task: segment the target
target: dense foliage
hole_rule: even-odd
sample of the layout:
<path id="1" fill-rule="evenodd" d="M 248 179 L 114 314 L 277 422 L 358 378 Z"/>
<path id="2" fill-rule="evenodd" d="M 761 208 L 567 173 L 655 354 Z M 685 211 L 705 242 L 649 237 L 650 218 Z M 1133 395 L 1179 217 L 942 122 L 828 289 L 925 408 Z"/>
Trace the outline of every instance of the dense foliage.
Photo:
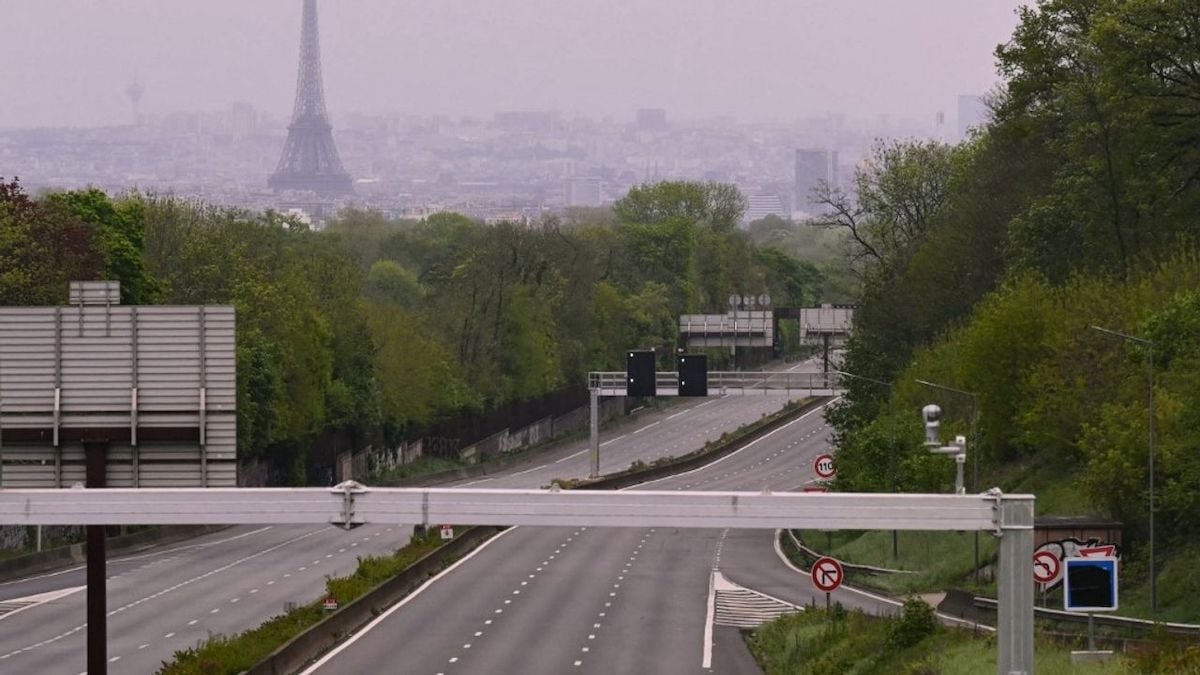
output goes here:
<path id="1" fill-rule="evenodd" d="M 638 187 L 612 210 L 581 213 L 531 226 L 508 223 L 486 225 L 455 214 L 437 214 L 419 222 L 388 219 L 373 212 L 345 211 L 320 233 L 276 213 L 257 214 L 135 194 L 112 198 L 96 190 L 55 193 L 32 199 L 16 182 L 0 184 L 0 304 L 57 304 L 65 302 L 68 279 L 119 279 L 125 303 L 230 304 L 237 308 L 238 428 L 242 458 L 270 457 L 289 483 L 305 480 L 305 450 L 315 437 L 334 430 L 395 441 L 465 411 L 483 411 L 582 385 L 588 371 L 623 368 L 623 351 L 639 347 L 675 348 L 679 313 L 723 310 L 730 293 L 768 293 L 781 305 L 808 305 L 820 299 L 822 273 L 771 244 L 759 244 L 736 226 L 745 202 L 733 186 L 709 183 L 662 183 Z"/>
<path id="2" fill-rule="evenodd" d="M 1004 86 L 993 95 L 994 120 L 970 141 L 954 148 L 914 143 L 880 146 L 858 177 L 858 200 L 827 192 L 829 225 L 847 229 L 863 284 L 856 329 L 843 366 L 847 371 L 879 381 L 852 379 L 845 402 L 830 415 L 839 433 L 839 483 L 849 489 L 947 490 L 953 480 L 953 464 L 924 452 L 919 407 L 937 401 L 949 414 L 942 437 L 972 432 L 972 399 L 916 383 L 918 378 L 972 392 L 978 396 L 978 438 L 971 456 L 982 461 L 981 489 L 996 484 L 1012 490 L 1031 469 L 1081 483 L 1092 509 L 1124 521 L 1126 549 L 1137 559 L 1145 535 L 1148 507 L 1149 379 L 1154 379 L 1159 542 L 1177 546 L 1195 535 L 1190 515 L 1200 503 L 1200 256 L 1200 69 L 1200 5 L 1180 0 L 1044 0 L 1023 10 L 1013 39 L 996 49 Z M 1088 326 L 1116 330 L 1155 344 L 1113 337 Z"/>

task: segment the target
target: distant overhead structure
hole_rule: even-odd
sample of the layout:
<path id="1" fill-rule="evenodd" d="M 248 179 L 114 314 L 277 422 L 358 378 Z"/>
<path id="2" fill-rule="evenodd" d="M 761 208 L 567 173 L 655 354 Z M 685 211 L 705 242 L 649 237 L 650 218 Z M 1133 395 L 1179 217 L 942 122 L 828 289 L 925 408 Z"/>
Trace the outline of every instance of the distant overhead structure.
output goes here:
<path id="1" fill-rule="evenodd" d="M 292 121 L 288 128 L 288 134 L 277 169 L 267 182 L 274 191 L 308 191 L 324 196 L 344 195 L 353 193 L 352 179 L 343 167 L 334 143 L 325 105 L 321 67 L 316 0 L 304 0 L 297 88 Z"/>

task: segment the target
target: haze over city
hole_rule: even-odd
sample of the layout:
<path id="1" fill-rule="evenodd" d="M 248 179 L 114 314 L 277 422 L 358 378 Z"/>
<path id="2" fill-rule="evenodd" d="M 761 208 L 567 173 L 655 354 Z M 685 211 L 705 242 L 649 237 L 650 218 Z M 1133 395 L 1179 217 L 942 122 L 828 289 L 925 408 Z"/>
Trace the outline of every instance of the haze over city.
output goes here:
<path id="1" fill-rule="evenodd" d="M 888 117 L 928 120 L 942 110 L 952 117 L 957 95 L 987 92 L 997 81 L 992 51 L 1016 26 L 1016 0 L 801 1 L 633 0 L 628 2 L 521 0 L 430 3 L 365 0 L 321 5 L 321 36 L 327 98 L 334 122 L 344 113 L 488 116 L 502 110 L 556 110 L 567 116 L 630 118 L 637 107 L 665 108 L 674 120 L 726 115 L 749 121 L 784 121 L 834 111 L 856 118 Z M 289 113 L 294 94 L 300 4 L 291 0 L 164 2 L 156 0 L 50 1 L 7 4 L 0 33 L 0 128 L 120 125 L 131 119 L 125 90 L 135 76 L 146 89 L 140 108 L 146 115 L 225 108 L 239 100 L 281 118 Z"/>

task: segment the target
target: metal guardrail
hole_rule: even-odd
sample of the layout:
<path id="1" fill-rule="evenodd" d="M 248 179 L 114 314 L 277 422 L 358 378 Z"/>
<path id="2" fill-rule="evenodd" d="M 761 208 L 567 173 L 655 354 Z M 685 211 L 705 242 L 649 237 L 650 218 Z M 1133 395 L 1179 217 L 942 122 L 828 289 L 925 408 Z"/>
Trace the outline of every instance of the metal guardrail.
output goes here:
<path id="1" fill-rule="evenodd" d="M 706 375 L 709 395 L 742 394 L 755 393 L 766 394 L 814 393 L 827 395 L 842 389 L 842 378 L 836 373 L 807 373 L 756 371 L 711 371 Z M 588 376 L 588 389 L 600 391 L 603 396 L 626 395 L 627 387 L 626 372 L 591 372 Z M 677 372 L 657 372 L 656 377 L 656 388 L 659 396 L 673 396 L 678 394 L 679 377 Z"/>
<path id="2" fill-rule="evenodd" d="M 1096 625 L 1149 631 L 1161 626 L 1168 633 L 1191 636 L 1200 638 L 1200 624 L 1192 624 L 1172 622 L 1156 622 L 1152 620 L 1103 614 L 1094 614 L 1093 619 Z M 1086 614 L 1035 606 L 1035 614 L 1037 618 L 1074 623 L 1086 624 L 1089 618 Z M 973 603 L 978 607 L 995 611 L 999 605 L 996 599 L 976 596 Z"/>

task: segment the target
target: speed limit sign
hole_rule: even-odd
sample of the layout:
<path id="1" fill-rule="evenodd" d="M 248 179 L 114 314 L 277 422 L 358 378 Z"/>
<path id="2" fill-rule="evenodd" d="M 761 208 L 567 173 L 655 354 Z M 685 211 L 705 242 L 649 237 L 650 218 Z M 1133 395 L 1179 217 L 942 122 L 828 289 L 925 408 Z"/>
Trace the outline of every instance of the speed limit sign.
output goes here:
<path id="1" fill-rule="evenodd" d="M 836 473 L 833 456 L 829 454 L 823 454 L 816 457 L 814 461 L 814 471 L 819 478 L 826 479 L 832 478 Z"/>

